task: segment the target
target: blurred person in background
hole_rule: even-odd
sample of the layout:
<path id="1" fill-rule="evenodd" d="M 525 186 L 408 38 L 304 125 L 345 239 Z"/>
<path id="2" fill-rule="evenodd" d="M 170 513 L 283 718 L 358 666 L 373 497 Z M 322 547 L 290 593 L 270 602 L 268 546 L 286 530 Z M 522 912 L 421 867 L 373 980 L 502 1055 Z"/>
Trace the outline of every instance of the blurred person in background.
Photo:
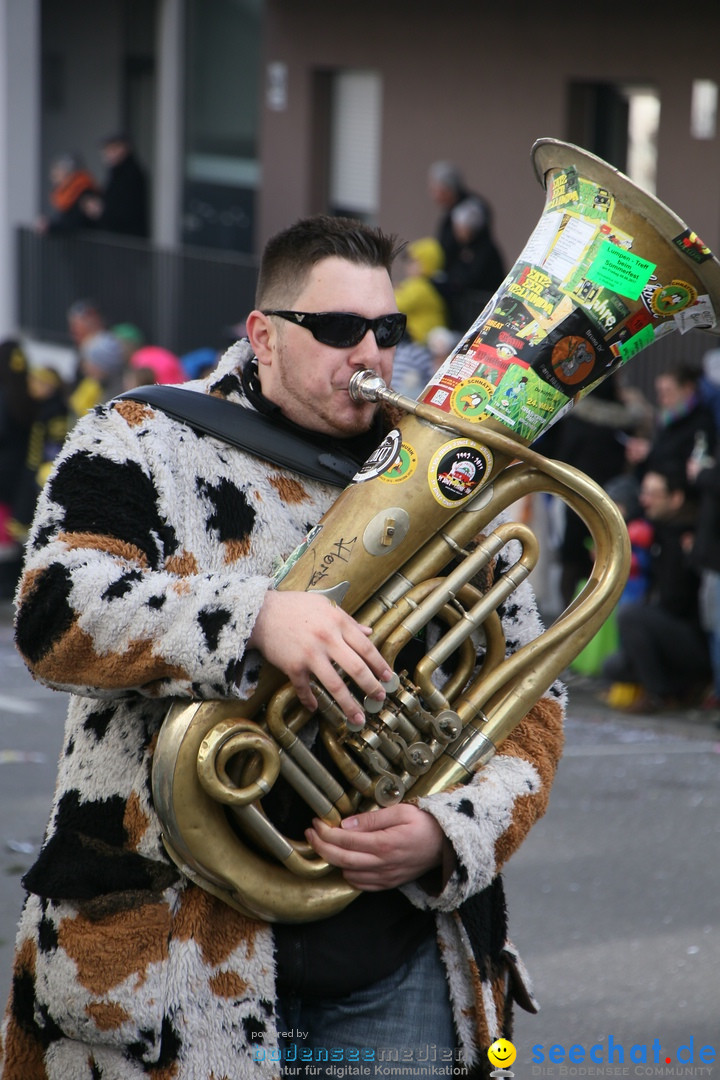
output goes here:
<path id="1" fill-rule="evenodd" d="M 433 280 L 448 304 L 450 327 L 462 333 L 470 326 L 504 278 L 503 259 L 493 235 L 492 212 L 486 199 L 468 189 L 458 167 L 448 161 L 436 161 L 428 171 L 428 187 L 431 198 L 443 212 L 435 233 L 444 251 L 444 268 Z"/>
<path id="2" fill-rule="evenodd" d="M 667 708 L 689 706 L 701 700 L 711 676 L 710 658 L 707 638 L 701 624 L 699 599 L 700 575 L 693 561 L 693 550 L 697 521 L 697 507 L 689 497 L 685 468 L 668 466 L 644 473 L 640 491 L 640 502 L 644 517 L 652 526 L 647 591 L 643 598 L 620 605 L 617 612 L 619 649 L 604 662 L 603 675 L 613 683 L 636 685 L 638 692 L 622 710 L 640 714 L 655 713 Z"/>
<path id="3" fill-rule="evenodd" d="M 10 338 L 0 342 L 0 598 L 7 599 L 13 595 L 20 571 L 22 550 L 17 537 L 10 528 L 19 491 L 35 409 L 28 387 L 28 361 L 18 340 Z"/>
<path id="4" fill-rule="evenodd" d="M 629 438 L 626 443 L 626 461 L 634 473 L 639 484 L 645 472 L 669 469 L 685 473 L 686 464 L 698 442 L 708 451 L 715 445 L 715 424 L 711 408 L 702 400 L 700 389 L 702 370 L 698 365 L 679 360 L 667 371 L 657 375 L 654 382 L 657 408 L 654 432 L 648 436 Z"/>
<path id="5" fill-rule="evenodd" d="M 49 201 L 52 209 L 49 215 L 40 217 L 36 223 L 36 231 L 43 234 L 68 233 L 93 227 L 93 221 L 84 210 L 84 197 L 99 192 L 95 179 L 85 166 L 80 154 L 66 153 L 57 156 L 53 161 L 50 168 L 50 180 L 51 186 Z"/>
<path id="6" fill-rule="evenodd" d="M 447 307 L 432 279 L 443 269 L 444 255 L 440 243 L 434 237 L 426 237 L 410 242 L 404 253 L 402 276 L 394 288 L 397 308 L 407 316 L 407 332 L 411 340 L 422 345 L 426 345 L 429 332 L 436 327 L 446 327 L 448 323 Z"/>
<path id="7" fill-rule="evenodd" d="M 125 347 L 113 333 L 106 329 L 106 320 L 96 303 L 90 299 L 82 299 L 73 303 L 67 313 L 68 326 L 71 337 L 77 349 L 78 361 L 78 379 L 69 396 L 70 411 L 77 419 L 96 405 L 122 392 L 125 363 Z"/>
<path id="8" fill-rule="evenodd" d="M 148 236 L 149 228 L 148 189 L 146 175 L 136 156 L 131 140 L 127 134 L 119 133 L 106 137 L 101 144 L 102 157 L 107 169 L 107 175 L 101 192 L 97 195 L 88 195 L 83 200 L 83 210 L 93 222 L 96 228 L 104 231 L 144 238 Z"/>
<path id="9" fill-rule="evenodd" d="M 23 544 L 26 539 L 28 530 L 34 514 L 38 496 L 46 481 L 53 463 L 63 444 L 71 423 L 65 383 L 59 373 L 51 367 L 37 367 L 28 370 L 28 387 L 30 395 L 35 403 L 34 417 L 30 432 L 27 453 L 13 507 L 12 531 Z"/>

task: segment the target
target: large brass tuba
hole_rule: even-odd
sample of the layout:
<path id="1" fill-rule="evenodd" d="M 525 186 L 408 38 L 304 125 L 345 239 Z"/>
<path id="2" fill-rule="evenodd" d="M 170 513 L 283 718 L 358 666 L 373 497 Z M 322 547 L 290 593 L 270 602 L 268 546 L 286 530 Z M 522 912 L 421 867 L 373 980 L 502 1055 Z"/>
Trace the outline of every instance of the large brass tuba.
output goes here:
<path id="1" fill-rule="evenodd" d="M 162 725 L 154 760 L 153 791 L 168 853 L 188 877 L 251 917 L 303 922 L 332 915 L 358 894 L 303 842 L 280 832 L 262 806 L 279 776 L 299 793 L 313 814 L 335 824 L 350 813 L 436 792 L 470 779 L 607 619 L 624 587 L 630 548 L 623 519 L 604 491 L 576 469 L 541 457 L 528 446 L 582 396 L 656 338 L 674 330 L 715 329 L 720 302 L 720 262 L 677 216 L 606 163 L 572 145 L 544 138 L 533 146 L 534 167 L 547 192 L 543 215 L 507 278 L 417 400 L 400 397 L 370 371 L 355 376 L 351 390 L 359 399 L 386 400 L 407 412 L 289 561 L 275 584 L 279 589 L 320 590 L 372 628 L 374 641 L 395 673 L 382 706 L 366 701 L 366 727 L 350 732 L 332 699 L 316 686 L 320 709 L 311 718 L 280 673 L 266 664 L 256 693 L 249 701 L 175 702 Z M 497 610 L 538 563 L 538 542 L 526 525 L 506 521 L 504 512 L 526 494 L 543 491 L 556 496 L 583 519 L 593 537 L 595 568 L 580 595 L 545 633 L 508 656 Z M 436 637 L 410 672 L 402 666 L 403 649 L 432 625 Z M 303 735 L 308 724 L 317 722 L 327 764 L 309 750 Z M 493 582 L 486 570 L 501 552 L 507 568 Z"/>

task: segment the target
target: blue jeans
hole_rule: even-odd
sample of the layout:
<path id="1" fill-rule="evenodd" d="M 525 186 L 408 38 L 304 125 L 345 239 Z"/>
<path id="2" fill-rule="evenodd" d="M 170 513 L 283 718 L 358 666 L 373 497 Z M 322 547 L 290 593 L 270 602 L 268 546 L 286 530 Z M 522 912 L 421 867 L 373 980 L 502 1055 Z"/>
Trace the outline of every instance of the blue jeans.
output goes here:
<path id="1" fill-rule="evenodd" d="M 431 937 L 420 946 L 408 962 L 387 978 L 339 999 L 304 1001 L 294 996 L 282 996 L 279 1002 L 279 1031 L 287 1033 L 281 1038 L 283 1075 L 287 1077 L 346 1077 L 373 1075 L 375 1063 L 395 1064 L 403 1077 L 428 1076 L 434 1063 L 444 1075 L 458 1075 L 451 1066 L 460 1067 L 447 979 L 435 938 Z M 419 1067 L 416 1075 L 412 1071 L 413 1063 Z"/>

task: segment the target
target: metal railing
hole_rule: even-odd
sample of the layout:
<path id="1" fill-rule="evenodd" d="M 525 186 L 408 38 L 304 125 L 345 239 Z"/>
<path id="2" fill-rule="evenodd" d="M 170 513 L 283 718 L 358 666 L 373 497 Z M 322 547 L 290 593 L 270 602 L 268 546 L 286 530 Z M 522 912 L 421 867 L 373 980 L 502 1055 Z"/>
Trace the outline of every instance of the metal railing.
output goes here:
<path id="1" fill-rule="evenodd" d="M 93 298 L 111 326 L 126 321 L 138 326 L 148 344 L 158 344 L 180 355 L 198 347 L 218 348 L 227 342 L 228 328 L 243 320 L 253 306 L 258 263 L 254 257 L 216 250 L 186 248 L 166 249 L 142 240 L 105 234 L 40 235 L 28 227 L 17 231 L 18 326 L 23 335 L 58 344 L 69 343 L 67 310 L 76 299 Z"/>

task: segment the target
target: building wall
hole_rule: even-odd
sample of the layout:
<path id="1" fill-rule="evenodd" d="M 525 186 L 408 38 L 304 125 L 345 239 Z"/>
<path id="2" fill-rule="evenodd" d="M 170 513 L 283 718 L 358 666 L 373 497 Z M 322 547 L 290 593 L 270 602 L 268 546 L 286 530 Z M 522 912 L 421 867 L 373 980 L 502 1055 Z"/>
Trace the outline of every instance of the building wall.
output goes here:
<path id="1" fill-rule="evenodd" d="M 263 178 L 258 242 L 302 214 L 319 209 L 313 188 L 312 91 L 314 73 L 345 68 L 375 69 L 383 78 L 382 167 L 377 223 L 409 239 L 433 230 L 438 213 L 427 195 L 425 177 L 431 161 L 448 157 L 461 167 L 470 186 L 484 193 L 494 207 L 498 239 L 509 262 L 513 262 L 542 212 L 544 198 L 531 167 L 530 149 L 538 137 L 566 138 L 567 86 L 572 80 L 610 81 L 655 85 L 661 98 L 657 195 L 718 251 L 720 247 L 720 138 L 703 141 L 691 138 L 689 125 L 692 78 L 720 78 L 720 7 L 715 0 L 699 0 L 678 14 L 678 5 L 660 0 L 650 6 L 607 1 L 571 9 L 519 0 L 499 4 L 478 0 L 458 0 L 442 5 L 430 0 L 413 0 L 412 4 L 382 0 L 338 4 L 335 0 L 266 0 L 265 62 L 287 65 L 287 108 L 278 110 L 261 101 Z"/>

